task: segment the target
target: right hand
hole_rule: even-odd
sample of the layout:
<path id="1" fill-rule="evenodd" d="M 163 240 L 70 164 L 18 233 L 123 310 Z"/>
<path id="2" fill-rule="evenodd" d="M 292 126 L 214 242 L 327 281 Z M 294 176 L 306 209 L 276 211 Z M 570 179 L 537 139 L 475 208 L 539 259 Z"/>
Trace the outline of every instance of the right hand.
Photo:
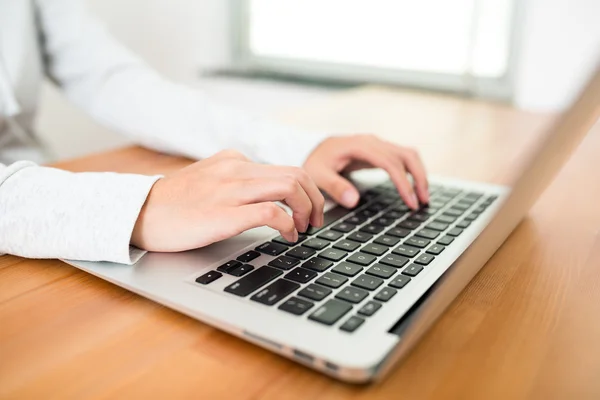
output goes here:
<path id="1" fill-rule="evenodd" d="M 139 248 L 151 251 L 172 252 L 199 248 L 234 236 L 254 227 L 268 226 L 280 232 L 285 239 L 291 242 L 297 241 L 299 232 L 305 232 L 308 225 L 320 227 L 323 223 L 324 198 L 315 184 L 304 170 L 295 167 L 273 166 L 253 163 L 237 151 L 227 150 L 189 166 L 157 181 L 151 190 L 134 227 L 131 243 Z M 292 217 L 274 202 L 282 201 L 293 210 Z"/>

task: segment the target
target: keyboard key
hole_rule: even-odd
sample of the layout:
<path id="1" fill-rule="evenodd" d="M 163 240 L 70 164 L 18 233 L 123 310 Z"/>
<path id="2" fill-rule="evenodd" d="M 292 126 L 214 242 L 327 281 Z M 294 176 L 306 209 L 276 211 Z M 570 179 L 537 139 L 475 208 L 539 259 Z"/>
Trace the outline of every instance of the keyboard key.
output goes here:
<path id="1" fill-rule="evenodd" d="M 311 320 L 328 325 L 332 325 L 352 309 L 352 305 L 346 302 L 334 299 L 330 299 L 324 304 L 317 308 L 308 318 Z"/>
<path id="2" fill-rule="evenodd" d="M 406 244 L 412 246 L 420 248 L 423 248 L 429 245 L 431 241 L 427 239 L 420 238 L 420 237 L 413 236 L 405 241 Z"/>
<path id="3" fill-rule="evenodd" d="M 365 222 L 368 218 L 362 215 L 354 215 L 344 220 L 343 222 L 348 224 L 355 225 L 359 225 Z"/>
<path id="4" fill-rule="evenodd" d="M 476 207 L 473 211 L 473 213 L 481 214 L 482 213 L 486 210 L 486 207 L 484 206 L 480 206 Z"/>
<path id="5" fill-rule="evenodd" d="M 402 275 L 399 275 L 391 281 L 389 285 L 395 288 L 400 289 L 401 289 L 409 283 L 411 279 L 408 276 L 400 274 Z"/>
<path id="6" fill-rule="evenodd" d="M 457 218 L 452 216 L 446 215 L 441 215 L 435 218 L 434 222 L 446 223 L 449 224 L 453 223 L 456 219 Z"/>
<path id="7" fill-rule="evenodd" d="M 209 284 L 218 279 L 222 277 L 222 273 L 215 271 L 209 271 L 196 279 L 195 281 L 198 283 L 205 285 Z"/>
<path id="8" fill-rule="evenodd" d="M 324 213 L 324 222 L 322 227 L 318 228 L 312 226 L 307 230 L 307 234 L 311 235 L 316 233 L 320 231 L 331 224 L 339 220 L 347 215 L 353 211 L 340 206 L 337 206 L 332 209 Z"/>
<path id="9" fill-rule="evenodd" d="M 394 289 L 389 287 L 384 287 L 386 288 L 381 289 L 378 293 L 373 299 L 385 302 L 386 302 L 394 296 L 397 292 L 398 291 Z"/>
<path id="10" fill-rule="evenodd" d="M 411 231 L 405 228 L 402 228 L 396 227 L 387 231 L 386 234 L 387 235 L 403 238 L 409 235 Z"/>
<path id="11" fill-rule="evenodd" d="M 376 244 L 368 244 L 364 246 L 363 246 L 360 251 L 365 253 L 372 254 L 378 256 L 380 256 L 384 254 L 388 251 L 388 247 Z"/>
<path id="12" fill-rule="evenodd" d="M 297 259 L 292 257 L 285 256 L 281 256 L 269 262 L 268 265 L 271 266 L 286 270 L 289 270 L 301 262 Z"/>
<path id="13" fill-rule="evenodd" d="M 437 209 L 441 208 L 445 206 L 446 202 L 435 200 L 431 201 L 430 200 L 429 206 L 432 207 L 437 208 Z"/>
<path id="14" fill-rule="evenodd" d="M 412 277 L 414 277 L 420 273 L 423 269 L 423 267 L 419 265 L 415 264 L 411 264 L 411 265 L 405 268 L 402 272 L 402 274 Z"/>
<path id="15" fill-rule="evenodd" d="M 286 253 L 286 256 L 289 256 L 297 258 L 303 260 L 307 259 L 316 253 L 315 250 L 306 247 L 300 246 L 294 248 Z"/>
<path id="16" fill-rule="evenodd" d="M 259 257 L 260 253 L 253 250 L 251 250 L 237 257 L 237 260 L 244 263 L 247 263 Z"/>
<path id="17" fill-rule="evenodd" d="M 365 320 L 362 318 L 356 316 L 352 316 L 347 320 L 340 326 L 340 330 L 350 333 L 354 332 L 357 329 L 363 324 Z"/>
<path id="18" fill-rule="evenodd" d="M 392 209 L 388 210 L 389 211 L 395 211 L 405 214 L 411 209 L 402 201 L 401 201 L 395 204 Z"/>
<path id="19" fill-rule="evenodd" d="M 315 278 L 318 274 L 315 272 L 301 267 L 297 267 L 290 272 L 284 276 L 284 278 L 297 282 L 301 283 L 305 283 Z"/>
<path id="20" fill-rule="evenodd" d="M 475 220 L 479 215 L 480 214 L 474 213 L 471 214 L 466 217 L 465 216 L 465 220 L 471 222 Z"/>
<path id="21" fill-rule="evenodd" d="M 482 197 L 482 193 L 472 192 L 465 195 L 465 198 L 475 200 L 475 201 Z"/>
<path id="22" fill-rule="evenodd" d="M 298 237 L 298 239 L 295 243 L 289 242 L 284 238 L 281 235 L 273 239 L 274 242 L 282 244 L 289 246 L 292 246 L 297 244 L 303 241 L 307 238 L 307 236 L 303 234 L 299 234 Z"/>
<path id="23" fill-rule="evenodd" d="M 329 260 L 334 261 L 339 261 L 345 257 L 348 253 L 342 250 L 336 249 L 329 249 L 324 251 L 319 254 L 319 257 Z"/>
<path id="24" fill-rule="evenodd" d="M 425 228 L 426 229 L 422 229 L 414 234 L 417 236 L 428 239 L 434 239 L 438 237 L 440 233 L 438 231 Z"/>
<path id="25" fill-rule="evenodd" d="M 471 222 L 466 220 L 464 220 L 456 224 L 456 227 L 464 229 L 470 226 Z"/>
<path id="26" fill-rule="evenodd" d="M 339 224 L 332 226 L 331 230 L 332 229 L 340 232 L 347 233 L 355 229 L 356 227 L 356 225 L 345 223 L 339 223 Z"/>
<path id="27" fill-rule="evenodd" d="M 367 274 L 379 277 L 385 279 L 389 278 L 390 277 L 396 273 L 397 269 L 393 267 L 384 265 L 379 263 L 378 263 L 370 267 L 366 272 Z"/>
<path id="28" fill-rule="evenodd" d="M 421 224 L 421 222 L 417 221 L 409 220 L 405 220 L 398 224 L 397 227 L 399 227 L 411 230 L 418 228 Z"/>
<path id="29" fill-rule="evenodd" d="M 415 255 L 419 253 L 419 249 L 415 247 L 413 247 L 409 245 L 404 245 L 404 244 L 395 248 L 393 251 L 394 254 L 397 254 L 411 258 L 415 256 Z"/>
<path id="30" fill-rule="evenodd" d="M 440 239 L 439 239 L 437 243 L 442 245 L 446 246 L 450 244 L 454 241 L 454 237 L 446 235 Z"/>
<path id="31" fill-rule="evenodd" d="M 451 228 L 447 233 L 447 235 L 454 236 L 459 236 L 463 231 L 463 229 L 459 228 Z"/>
<path id="32" fill-rule="evenodd" d="M 334 296 L 339 299 L 347 301 L 353 303 L 360 303 L 363 299 L 367 297 L 369 293 L 362 289 L 357 288 L 350 286 L 344 288 Z"/>
<path id="33" fill-rule="evenodd" d="M 301 290 L 297 295 L 308 298 L 312 300 L 318 301 L 322 300 L 330 294 L 331 294 L 332 290 L 322 286 L 314 284 L 310 284 L 310 285 Z"/>
<path id="34" fill-rule="evenodd" d="M 442 213 L 445 215 L 449 215 L 455 217 L 461 216 L 464 212 L 465 211 L 454 208 L 449 208 Z"/>
<path id="35" fill-rule="evenodd" d="M 383 284 L 383 280 L 377 277 L 366 275 L 361 275 L 355 279 L 351 284 L 352 285 L 363 289 L 370 290 L 374 290 Z"/>
<path id="36" fill-rule="evenodd" d="M 323 232 L 317 236 L 319 238 L 331 241 L 335 241 L 342 237 L 343 235 L 342 233 L 335 231 L 330 230 Z"/>
<path id="37" fill-rule="evenodd" d="M 259 268 L 228 286 L 223 290 L 229 293 L 243 297 L 258 289 L 283 273 L 281 270 L 267 266 L 264 266 Z"/>
<path id="38" fill-rule="evenodd" d="M 338 274 L 336 274 L 328 272 L 329 273 L 326 273 L 318 279 L 317 278 L 316 283 L 333 288 L 338 288 L 348 280 L 349 279 L 345 277 Z"/>
<path id="39" fill-rule="evenodd" d="M 428 220 L 430 216 L 426 213 L 416 212 L 409 217 L 408 220 L 417 222 L 420 224 Z"/>
<path id="40" fill-rule="evenodd" d="M 372 204 L 366 209 L 368 209 L 375 212 L 380 212 L 387 208 L 389 205 L 390 204 L 385 204 L 381 202 L 376 202 Z"/>
<path id="41" fill-rule="evenodd" d="M 452 207 L 459 210 L 465 211 L 470 208 L 471 204 L 468 204 L 457 202 Z"/>
<path id="42" fill-rule="evenodd" d="M 300 287 L 297 283 L 291 282 L 284 279 L 279 279 L 274 282 L 265 288 L 259 291 L 253 296 L 252 295 L 251 300 L 270 306 L 275 304 L 287 296 Z"/>
<path id="43" fill-rule="evenodd" d="M 302 244 L 304 247 L 308 247 L 317 250 L 321 250 L 328 246 L 330 242 L 326 240 L 317 238 L 312 238 Z"/>
<path id="44" fill-rule="evenodd" d="M 374 260 L 375 262 L 376 257 L 371 255 L 359 252 L 353 254 L 347 258 L 347 261 L 349 261 L 353 263 L 364 266 L 370 265 Z"/>
<path id="45" fill-rule="evenodd" d="M 267 242 L 254 249 L 260 252 L 273 256 L 277 256 L 288 250 L 288 247 L 285 245 L 271 242 Z"/>
<path id="46" fill-rule="evenodd" d="M 395 221 L 395 219 L 388 218 L 384 217 L 380 217 L 375 219 L 371 222 L 374 224 L 384 226 L 388 226 L 394 223 Z"/>
<path id="47" fill-rule="evenodd" d="M 322 272 L 324 271 L 333 265 L 333 262 L 316 257 L 313 257 L 302 264 L 302 267 L 310 269 L 318 272 Z"/>
<path id="48" fill-rule="evenodd" d="M 307 311 L 314 306 L 314 303 L 296 297 L 292 297 L 284 302 L 278 307 L 279 309 L 290 313 L 296 315 L 302 315 Z"/>
<path id="49" fill-rule="evenodd" d="M 364 305 L 361 309 L 359 309 L 358 313 L 365 316 L 372 316 L 377 311 L 381 308 L 382 304 L 378 302 L 372 301 L 370 301 Z"/>
<path id="50" fill-rule="evenodd" d="M 379 262 L 393 267 L 400 268 L 406 264 L 409 260 L 408 258 L 398 255 L 393 254 L 389 254 L 389 255 L 384 256 Z"/>
<path id="51" fill-rule="evenodd" d="M 443 245 L 437 244 L 435 244 L 431 246 L 426 250 L 427 253 L 435 255 L 439 255 L 445 248 Z"/>
<path id="52" fill-rule="evenodd" d="M 237 267 L 230 271 L 229 274 L 234 275 L 232 276 L 240 277 L 250 272 L 250 271 L 254 270 L 254 266 L 253 266 L 249 264 L 244 264 L 242 265 Z"/>
<path id="53" fill-rule="evenodd" d="M 232 260 L 223 264 L 216 269 L 221 272 L 228 273 L 232 270 L 242 265 L 242 263 L 238 261 L 234 260 Z"/>
<path id="54" fill-rule="evenodd" d="M 360 247 L 360 243 L 350 240 L 342 240 L 338 242 L 332 247 L 339 249 L 341 249 L 347 251 L 353 251 Z"/>
<path id="55" fill-rule="evenodd" d="M 415 263 L 417 263 L 423 265 L 428 265 L 433 261 L 435 257 L 433 255 L 425 253 L 424 253 L 420 255 L 415 259 Z"/>
<path id="56" fill-rule="evenodd" d="M 400 240 L 401 239 L 391 236 L 383 235 L 376 238 L 373 242 L 381 245 L 390 247 L 396 245 Z"/>
<path id="57" fill-rule="evenodd" d="M 364 209 L 362 210 L 357 212 L 356 215 L 365 217 L 366 218 L 370 218 L 378 214 L 378 211 L 376 211 L 368 209 Z"/>
<path id="58" fill-rule="evenodd" d="M 358 273 L 362 271 L 362 267 L 358 265 L 346 262 L 342 262 L 334 267 L 332 271 L 343 275 L 350 276 L 354 276 L 358 274 Z"/>
<path id="59" fill-rule="evenodd" d="M 357 231 L 347 236 L 347 239 L 362 243 L 368 242 L 373 236 L 373 235 L 363 232 Z"/>
<path id="60" fill-rule="evenodd" d="M 383 231 L 384 227 L 380 225 L 369 224 L 360 228 L 360 231 L 363 232 L 371 234 L 377 234 Z"/>
<path id="61" fill-rule="evenodd" d="M 395 210 L 389 210 L 391 211 L 387 211 L 383 216 L 384 217 L 390 219 L 396 220 L 404 216 L 406 213 L 405 211 Z"/>

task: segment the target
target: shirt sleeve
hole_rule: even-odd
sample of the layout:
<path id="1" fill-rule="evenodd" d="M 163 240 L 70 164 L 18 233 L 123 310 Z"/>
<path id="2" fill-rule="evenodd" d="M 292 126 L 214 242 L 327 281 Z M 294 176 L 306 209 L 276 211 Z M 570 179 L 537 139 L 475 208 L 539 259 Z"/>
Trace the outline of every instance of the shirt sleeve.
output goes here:
<path id="1" fill-rule="evenodd" d="M 140 211 L 152 186 L 161 177 L 129 174 L 103 173 L 73 173 L 46 167 L 40 167 L 31 162 L 21 161 L 7 166 L 0 164 L 0 252 L 30 258 L 55 258 L 91 261 L 107 261 L 125 264 L 134 264 L 145 252 L 130 245 L 131 236 Z"/>
<path id="2" fill-rule="evenodd" d="M 237 149 L 255 161 L 274 164 L 301 166 L 316 146 L 328 136 L 323 133 L 306 131 L 274 122 L 216 102 L 202 92 L 165 80 L 111 37 L 97 20 L 86 11 L 80 0 L 36 0 L 42 31 L 47 73 L 64 91 L 69 99 L 82 108 L 97 121 L 106 126 L 127 135 L 147 147 L 160 151 L 184 155 L 195 159 L 204 158 L 226 148 Z"/>

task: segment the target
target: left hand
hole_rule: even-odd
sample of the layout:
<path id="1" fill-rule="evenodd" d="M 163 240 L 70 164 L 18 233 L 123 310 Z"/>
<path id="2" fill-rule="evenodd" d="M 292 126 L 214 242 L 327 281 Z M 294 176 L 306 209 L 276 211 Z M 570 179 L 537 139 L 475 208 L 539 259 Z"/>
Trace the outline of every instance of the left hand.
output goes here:
<path id="1" fill-rule="evenodd" d="M 303 167 L 316 184 L 334 199 L 338 203 L 345 207 L 350 208 L 355 207 L 359 200 L 359 191 L 347 180 L 341 174 L 365 168 L 383 168 L 397 188 L 400 195 L 406 204 L 413 209 L 417 209 L 420 202 L 426 205 L 429 201 L 428 184 L 425 168 L 417 152 L 410 148 L 402 147 L 380 139 L 373 135 L 354 135 L 350 136 L 332 137 L 325 140 L 317 146 L 304 163 Z M 407 172 L 413 177 L 414 189 L 407 177 Z"/>

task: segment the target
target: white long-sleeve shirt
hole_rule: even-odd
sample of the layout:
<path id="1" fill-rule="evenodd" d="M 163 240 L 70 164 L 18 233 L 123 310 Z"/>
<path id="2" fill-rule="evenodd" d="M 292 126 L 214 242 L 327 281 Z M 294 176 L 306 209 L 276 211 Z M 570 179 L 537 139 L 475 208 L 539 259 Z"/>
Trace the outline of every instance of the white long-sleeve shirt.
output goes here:
<path id="1" fill-rule="evenodd" d="M 58 258 L 125 263 L 135 262 L 143 253 L 129 245 L 133 226 L 150 189 L 158 177 L 109 173 L 70 173 L 21 161 L 7 165 L 2 164 L 2 156 L 9 150 L 35 141 L 32 126 L 40 84 L 45 74 L 54 81 L 69 99 L 102 124 L 131 137 L 147 147 L 160 151 L 184 155 L 198 160 L 226 148 L 235 148 L 258 162 L 299 166 L 325 136 L 284 126 L 216 103 L 200 92 L 165 80 L 108 35 L 99 22 L 89 15 L 79 0 L 0 0 L 0 252 L 35 258 Z"/>

